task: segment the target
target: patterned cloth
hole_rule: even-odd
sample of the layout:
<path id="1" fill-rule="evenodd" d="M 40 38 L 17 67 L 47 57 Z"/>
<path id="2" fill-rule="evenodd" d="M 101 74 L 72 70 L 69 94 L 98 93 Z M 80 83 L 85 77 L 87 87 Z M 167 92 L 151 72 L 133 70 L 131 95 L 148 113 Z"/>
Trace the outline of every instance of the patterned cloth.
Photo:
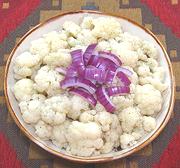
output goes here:
<path id="1" fill-rule="evenodd" d="M 173 65 L 176 78 L 176 99 L 173 116 L 161 134 L 149 145 L 142 150 L 129 157 L 108 163 L 82 165 L 58 158 L 50 154 L 31 142 L 28 138 L 23 135 L 11 118 L 9 114 L 5 103 L 3 89 L 3 82 L 0 83 L 0 147 L 0 168 L 21 168 L 22 164 L 17 160 L 16 155 L 23 163 L 24 167 L 31 168 L 148 168 L 152 167 L 157 168 L 180 168 L 180 141 L 180 128 L 177 132 L 177 127 L 180 123 L 180 59 L 180 39 L 177 37 L 180 36 L 180 1 L 178 4 L 178 0 L 95 0 L 44 0 L 39 4 L 40 0 L 0 0 L 0 77 L 3 78 L 5 65 L 7 59 L 14 46 L 25 33 L 34 26 L 54 15 L 64 11 L 85 9 L 92 10 L 97 10 L 110 13 L 114 13 L 120 15 L 125 16 L 152 30 L 156 34 L 167 50 Z"/>

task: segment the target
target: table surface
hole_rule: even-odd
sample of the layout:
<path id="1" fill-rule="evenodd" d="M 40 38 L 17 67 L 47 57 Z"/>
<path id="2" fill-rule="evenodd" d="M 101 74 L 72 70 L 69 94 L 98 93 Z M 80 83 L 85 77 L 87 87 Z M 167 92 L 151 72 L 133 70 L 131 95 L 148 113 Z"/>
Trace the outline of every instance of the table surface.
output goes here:
<path id="1" fill-rule="evenodd" d="M 54 156 L 45 151 L 33 143 L 26 137 L 23 134 L 16 125 L 9 114 L 5 103 L 3 91 L 3 82 L 0 83 L 0 110 L 1 114 L 0 121 L 0 130 L 5 133 L 9 140 L 16 150 L 19 158 L 23 161 L 24 165 L 29 168 L 75 168 L 73 167 L 82 168 L 95 168 L 144 168 L 149 168 L 158 161 L 160 156 L 166 147 L 180 121 L 178 119 L 180 116 L 178 113 L 180 109 L 180 61 L 179 52 L 180 54 L 180 40 L 160 21 L 158 17 L 155 17 L 148 7 L 138 0 L 87 0 L 43 0 L 43 3 L 27 17 L 23 23 L 4 40 L 0 45 L 0 77 L 3 78 L 5 64 L 10 52 L 14 46 L 25 33 L 34 26 L 43 21 L 63 11 L 84 9 L 93 10 L 97 10 L 105 12 L 116 13 L 114 14 L 125 16 L 135 21 L 153 31 L 163 44 L 167 50 L 173 65 L 175 73 L 177 86 L 176 89 L 176 99 L 174 111 L 170 121 L 161 134 L 149 145 L 139 152 L 138 152 L 132 156 L 108 163 L 80 165 L 81 164 L 72 163 L 66 160 L 61 159 Z"/>

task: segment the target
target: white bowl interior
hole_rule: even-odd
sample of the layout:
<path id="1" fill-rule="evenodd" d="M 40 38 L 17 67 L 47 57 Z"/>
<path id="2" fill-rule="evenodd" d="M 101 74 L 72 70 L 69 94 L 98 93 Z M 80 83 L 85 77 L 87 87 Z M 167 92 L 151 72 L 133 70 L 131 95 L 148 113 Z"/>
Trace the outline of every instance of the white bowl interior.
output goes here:
<path id="1" fill-rule="evenodd" d="M 73 13 L 75 14 L 70 14 L 62 16 L 50 21 L 37 29 L 27 36 L 21 44 L 19 45 L 14 54 L 12 60 L 10 64 L 9 69 L 7 76 L 7 92 L 11 106 L 17 117 L 22 126 L 36 139 L 41 143 L 58 152 L 64 153 L 64 151 L 59 149 L 59 148 L 54 145 L 49 141 L 45 141 L 38 139 L 36 135 L 35 134 L 34 129 L 23 121 L 18 105 L 17 101 L 14 96 L 12 89 L 15 83 L 15 81 L 13 77 L 13 59 L 20 54 L 25 51 L 29 49 L 30 43 L 33 40 L 35 40 L 40 37 L 44 34 L 54 30 L 59 30 L 64 22 L 68 20 L 73 21 L 79 24 L 83 17 L 89 15 L 95 18 L 98 17 L 103 16 L 103 14 L 89 13 Z M 143 29 L 128 21 L 124 19 L 120 18 L 115 18 L 118 19 L 122 26 L 123 30 L 129 32 L 133 35 L 135 35 L 143 39 L 147 40 L 151 42 L 157 47 L 159 59 L 161 66 L 163 66 L 166 72 L 165 81 L 168 85 L 168 89 L 164 92 L 163 96 L 164 100 L 163 106 L 161 112 L 158 114 L 157 119 L 157 125 L 155 130 L 141 139 L 136 145 L 131 148 L 109 154 L 104 154 L 104 156 L 110 157 L 120 155 L 126 152 L 135 148 L 144 142 L 149 138 L 155 133 L 162 123 L 164 119 L 167 114 L 170 104 L 171 94 L 172 96 L 171 85 L 172 85 L 171 80 L 170 74 L 167 61 L 164 55 L 164 53 L 162 49 L 153 37 L 144 30 Z M 94 158 L 102 158 L 102 154 L 101 156 L 91 157 Z M 108 17 L 110 16 L 105 16 Z M 76 157 L 79 158 L 81 157 Z"/>

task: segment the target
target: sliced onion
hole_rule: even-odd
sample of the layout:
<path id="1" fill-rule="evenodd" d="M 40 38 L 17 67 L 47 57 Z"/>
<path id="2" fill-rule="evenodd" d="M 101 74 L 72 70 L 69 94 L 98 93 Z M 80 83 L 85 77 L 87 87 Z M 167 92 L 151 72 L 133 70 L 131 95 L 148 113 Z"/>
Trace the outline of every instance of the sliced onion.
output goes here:
<path id="1" fill-rule="evenodd" d="M 108 59 L 118 66 L 122 65 L 122 63 L 118 57 L 116 55 L 109 52 L 99 51 L 99 56 L 104 58 Z"/>
<path id="2" fill-rule="evenodd" d="M 77 77 L 78 76 L 78 72 L 77 68 L 71 65 L 67 70 L 66 77 Z"/>
<path id="3" fill-rule="evenodd" d="M 64 89 L 72 87 L 79 87 L 83 88 L 92 94 L 95 93 L 96 89 L 96 87 L 91 81 L 81 78 L 77 77 L 79 78 L 75 77 L 69 77 L 71 78 L 66 78 L 62 81 L 60 82 L 60 86 Z"/>
<path id="4" fill-rule="evenodd" d="M 61 74 L 64 75 L 66 75 L 66 70 L 67 72 L 66 68 L 62 67 L 56 67 L 55 70 Z"/>
<path id="5" fill-rule="evenodd" d="M 130 77 L 131 76 L 133 75 L 133 72 L 128 69 L 127 69 L 123 67 L 118 67 L 118 71 L 121 72 L 122 72 L 126 75 Z"/>
<path id="6" fill-rule="evenodd" d="M 90 103 L 92 106 L 96 106 L 97 101 L 92 94 L 88 93 L 88 92 L 81 88 L 71 88 L 69 91 L 69 93 L 74 94 L 80 96 Z"/>
<path id="7" fill-rule="evenodd" d="M 117 76 L 121 81 L 124 86 L 128 86 L 132 83 L 131 82 L 127 76 L 122 72 L 118 72 L 117 75 Z"/>
<path id="8" fill-rule="evenodd" d="M 87 47 L 83 55 L 83 57 L 85 65 L 87 65 L 90 59 L 92 54 L 93 54 L 93 52 L 95 49 L 97 45 L 97 43 L 93 44 L 92 44 Z"/>
<path id="9" fill-rule="evenodd" d="M 115 87 L 110 87 L 106 88 L 106 91 L 109 96 L 126 95 L 124 94 L 130 93 L 130 88 L 126 86 L 113 86 Z"/>
<path id="10" fill-rule="evenodd" d="M 79 74 L 82 75 L 84 74 L 85 67 L 83 59 L 83 53 L 81 49 L 76 49 L 78 50 L 75 50 L 70 53 L 72 58 L 72 65 L 77 68 Z"/>
<path id="11" fill-rule="evenodd" d="M 96 82 L 103 84 L 101 83 L 105 82 L 106 76 L 106 72 L 104 72 L 104 70 L 99 69 L 95 67 L 89 67 L 85 69 L 85 72 L 84 77 L 89 80 L 98 81 Z"/>
<path id="12" fill-rule="evenodd" d="M 112 113 L 113 112 L 115 111 L 115 107 L 111 101 L 107 93 L 106 92 L 105 88 L 102 86 L 98 88 L 96 92 L 97 100 L 104 106 L 107 111 Z"/>

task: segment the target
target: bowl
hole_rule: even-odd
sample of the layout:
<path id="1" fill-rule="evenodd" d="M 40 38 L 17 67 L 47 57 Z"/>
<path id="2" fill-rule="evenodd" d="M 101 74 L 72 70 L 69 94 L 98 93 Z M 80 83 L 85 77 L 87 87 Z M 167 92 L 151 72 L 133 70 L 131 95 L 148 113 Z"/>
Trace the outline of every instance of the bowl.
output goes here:
<path id="1" fill-rule="evenodd" d="M 151 31 L 132 21 L 124 17 L 107 14 L 95 11 L 75 11 L 71 12 L 63 13 L 53 17 L 46 21 L 36 26 L 25 34 L 14 48 L 11 53 L 7 61 L 5 70 L 4 85 L 4 89 L 6 102 L 10 113 L 12 117 L 18 126 L 22 131 L 30 140 L 34 142 L 42 148 L 51 153 L 55 155 L 72 161 L 89 163 L 98 162 L 103 162 L 110 161 L 124 157 L 132 154 L 138 151 L 147 145 L 156 138 L 163 129 L 167 123 L 170 118 L 173 108 L 174 102 L 175 82 L 171 63 L 167 53 L 163 46 L 157 38 Z M 102 16 L 107 17 L 114 17 L 121 23 L 123 30 L 129 32 L 133 35 L 139 36 L 141 38 L 149 41 L 153 43 L 156 47 L 158 51 L 160 65 L 164 67 L 165 71 L 165 82 L 168 86 L 167 90 L 163 94 L 163 105 L 161 111 L 157 116 L 157 124 L 155 130 L 148 134 L 146 136 L 139 140 L 137 144 L 130 148 L 123 150 L 100 155 L 100 156 L 87 157 L 83 157 L 75 156 L 68 154 L 54 145 L 49 141 L 45 141 L 38 138 L 35 134 L 34 129 L 23 121 L 17 101 L 12 91 L 15 81 L 13 77 L 13 61 L 15 57 L 24 51 L 28 49 L 30 42 L 53 30 L 58 30 L 64 22 L 68 20 L 78 23 L 83 17 L 88 15 L 94 17 L 94 18 Z"/>

